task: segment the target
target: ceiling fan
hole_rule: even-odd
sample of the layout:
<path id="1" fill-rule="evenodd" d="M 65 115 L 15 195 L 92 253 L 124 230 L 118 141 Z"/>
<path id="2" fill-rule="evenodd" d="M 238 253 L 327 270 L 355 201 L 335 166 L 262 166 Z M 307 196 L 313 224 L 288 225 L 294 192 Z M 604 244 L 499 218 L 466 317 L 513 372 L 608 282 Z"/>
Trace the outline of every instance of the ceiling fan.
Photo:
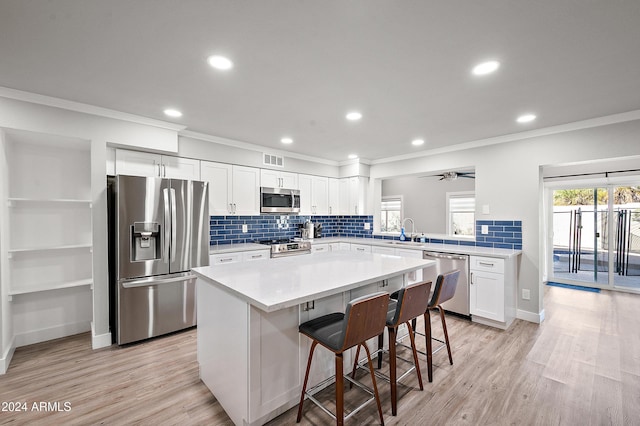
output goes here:
<path id="1" fill-rule="evenodd" d="M 450 181 L 455 180 L 458 178 L 468 178 L 475 179 L 475 172 L 460 172 L 450 171 L 448 172 L 443 172 L 442 174 L 434 175 L 431 176 L 438 176 L 442 177 L 438 180 L 445 180 Z"/>

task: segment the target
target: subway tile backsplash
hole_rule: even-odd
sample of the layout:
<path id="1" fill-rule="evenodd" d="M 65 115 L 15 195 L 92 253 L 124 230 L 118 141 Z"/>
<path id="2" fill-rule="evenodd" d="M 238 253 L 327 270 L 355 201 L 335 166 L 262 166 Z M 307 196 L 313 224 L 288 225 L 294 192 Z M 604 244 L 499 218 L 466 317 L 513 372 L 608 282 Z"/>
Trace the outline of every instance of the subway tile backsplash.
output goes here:
<path id="1" fill-rule="evenodd" d="M 262 215 L 258 216 L 210 216 L 210 244 L 214 245 L 219 244 L 244 243 L 253 242 L 257 240 L 301 237 L 300 226 L 310 219 L 315 224 L 322 224 L 322 237 L 336 237 L 340 236 L 368 238 L 372 237 L 373 216 L 315 216 L 293 215 Z M 365 230 L 365 223 L 370 223 L 370 230 Z M 247 232 L 242 232 L 243 225 L 247 225 Z"/>
<path id="2" fill-rule="evenodd" d="M 210 245 L 221 244 L 245 243 L 268 239 L 292 238 L 301 236 L 300 226 L 310 219 L 315 224 L 322 224 L 322 237 L 351 237 L 385 239 L 399 239 L 399 237 L 372 235 L 373 221 L 373 216 L 369 215 L 351 216 L 315 216 L 293 215 L 262 215 L 258 216 L 210 216 Z M 445 240 L 439 239 L 427 239 L 427 243 L 459 245 L 522 250 L 522 222 L 515 220 L 502 220 L 498 221 L 480 220 L 476 222 L 476 241 Z M 487 225 L 489 233 L 485 235 L 481 234 L 481 225 Z M 365 223 L 370 223 L 370 229 L 365 230 Z M 247 225 L 247 232 L 242 232 L 243 225 Z"/>

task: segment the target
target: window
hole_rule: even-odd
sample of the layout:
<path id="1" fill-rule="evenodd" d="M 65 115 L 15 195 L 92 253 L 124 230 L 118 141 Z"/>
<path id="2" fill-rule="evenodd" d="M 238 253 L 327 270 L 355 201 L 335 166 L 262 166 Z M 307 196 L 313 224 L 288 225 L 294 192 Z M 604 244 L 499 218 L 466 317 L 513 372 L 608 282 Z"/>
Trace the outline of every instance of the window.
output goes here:
<path id="1" fill-rule="evenodd" d="M 400 232 L 402 212 L 402 196 L 388 196 L 382 197 L 381 208 L 381 220 L 380 222 L 381 232 Z"/>
<path id="2" fill-rule="evenodd" d="M 471 236 L 475 235 L 475 196 L 474 192 L 449 192 L 446 194 L 447 200 L 447 230 L 450 235 L 467 235 Z"/>

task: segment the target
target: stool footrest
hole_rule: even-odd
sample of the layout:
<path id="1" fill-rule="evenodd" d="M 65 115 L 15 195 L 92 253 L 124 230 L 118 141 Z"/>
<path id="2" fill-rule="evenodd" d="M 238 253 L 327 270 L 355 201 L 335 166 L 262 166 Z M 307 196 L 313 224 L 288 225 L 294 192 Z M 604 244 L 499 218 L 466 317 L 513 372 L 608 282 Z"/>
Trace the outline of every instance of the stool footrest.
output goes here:
<path id="1" fill-rule="evenodd" d="M 330 377 L 317 384 L 305 392 L 307 399 L 316 405 L 335 420 L 336 418 L 335 414 L 326 408 L 314 395 L 318 392 L 326 388 L 330 384 L 335 382 L 335 377 Z M 344 416 L 345 421 L 353 415 L 365 407 L 370 403 L 376 399 L 373 390 L 358 381 L 353 379 L 348 375 L 344 375 L 344 379 L 345 379 L 354 384 L 368 394 L 370 397 L 365 401 L 349 413 Z"/>

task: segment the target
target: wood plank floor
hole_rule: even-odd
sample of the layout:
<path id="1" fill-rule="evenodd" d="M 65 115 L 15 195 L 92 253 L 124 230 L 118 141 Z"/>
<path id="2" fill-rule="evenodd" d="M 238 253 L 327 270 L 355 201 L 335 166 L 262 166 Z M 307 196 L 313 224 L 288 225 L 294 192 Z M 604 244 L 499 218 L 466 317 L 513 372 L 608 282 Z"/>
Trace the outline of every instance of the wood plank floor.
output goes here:
<path id="1" fill-rule="evenodd" d="M 603 292 L 599 294 L 547 286 L 545 290 L 546 319 L 542 326 L 518 320 L 505 332 L 452 317 L 447 318 L 453 347 L 454 365 L 449 365 L 445 350 L 434 355 L 434 382 L 426 382 L 426 362 L 421 363 L 425 384 L 424 392 L 419 391 L 413 373 L 402 381 L 407 385 L 399 387 L 399 416 L 391 416 L 388 384 L 379 380 L 386 425 L 450 424 L 455 425 L 638 425 L 640 419 L 640 296 L 626 293 Z M 0 424 L 57 424 L 230 425 L 231 421 L 198 377 L 195 334 L 192 330 L 122 348 L 114 347 L 94 351 L 90 349 L 90 336 L 84 334 L 17 349 L 7 375 L 0 376 L 0 402 L 27 402 L 27 412 L 0 411 Z M 330 418 L 307 401 L 302 425 L 323 425 L 331 423 Z M 374 424 L 378 422 L 375 406 L 370 406 L 349 420 L 348 424 Z M 272 421 L 269 425 L 294 425 L 295 407 Z M 33 411 L 33 402 L 59 403 L 61 411 Z M 347 392 L 347 405 L 360 397 L 357 389 Z M 327 389 L 321 397 L 331 400 L 333 389 Z M 438 331 L 440 326 L 433 317 L 433 328 Z M 70 410 L 65 412 L 65 402 L 70 403 Z M 358 374 L 366 382 L 364 371 Z M 419 344 L 424 347 L 424 339 L 418 339 Z"/>

